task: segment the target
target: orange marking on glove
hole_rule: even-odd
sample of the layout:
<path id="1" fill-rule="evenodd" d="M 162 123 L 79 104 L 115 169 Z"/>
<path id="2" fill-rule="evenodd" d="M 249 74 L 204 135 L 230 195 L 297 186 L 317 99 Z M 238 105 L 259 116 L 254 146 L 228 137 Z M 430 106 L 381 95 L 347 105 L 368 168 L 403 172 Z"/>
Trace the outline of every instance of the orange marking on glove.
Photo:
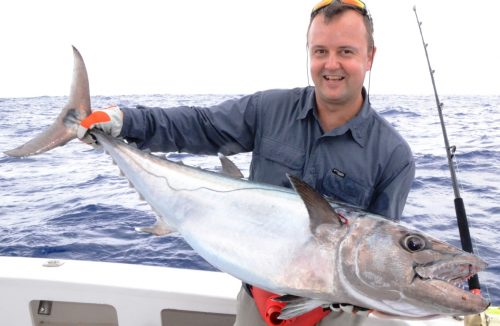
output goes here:
<path id="1" fill-rule="evenodd" d="M 102 111 L 96 111 L 91 114 L 81 121 L 80 125 L 87 129 L 91 128 L 94 125 L 98 123 L 104 123 L 112 121 L 108 114 Z"/>

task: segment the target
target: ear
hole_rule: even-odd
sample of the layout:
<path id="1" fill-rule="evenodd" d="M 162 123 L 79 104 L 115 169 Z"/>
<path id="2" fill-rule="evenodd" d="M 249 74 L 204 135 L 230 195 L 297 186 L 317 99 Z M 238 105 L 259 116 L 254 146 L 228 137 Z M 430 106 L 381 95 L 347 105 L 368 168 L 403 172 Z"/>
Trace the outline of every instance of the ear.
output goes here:
<path id="1" fill-rule="evenodd" d="M 370 50 L 368 52 L 368 58 L 367 71 L 370 71 L 372 68 L 373 63 L 376 51 L 377 50 L 375 46 Z"/>

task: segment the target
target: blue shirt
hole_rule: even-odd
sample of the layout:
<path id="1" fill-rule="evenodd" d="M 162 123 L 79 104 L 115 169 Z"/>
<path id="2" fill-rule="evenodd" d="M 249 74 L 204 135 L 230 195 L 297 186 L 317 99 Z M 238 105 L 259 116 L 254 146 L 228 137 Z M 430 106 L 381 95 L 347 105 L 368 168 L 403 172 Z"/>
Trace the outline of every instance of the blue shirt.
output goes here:
<path id="1" fill-rule="evenodd" d="M 363 89 L 364 103 L 358 114 L 345 124 L 326 133 L 322 130 L 317 115 L 314 86 L 287 90 L 272 90 L 260 92 L 234 100 L 230 100 L 209 108 L 193 107 L 181 107 L 165 109 L 140 107 L 136 108 L 123 108 L 124 120 L 121 136 L 132 142 L 136 142 L 140 148 L 148 148 L 154 151 L 181 151 L 203 154 L 214 154 L 221 152 L 227 155 L 253 151 L 249 180 L 290 187 L 286 173 L 298 176 L 324 195 L 352 204 L 394 220 L 400 219 L 414 176 L 415 166 L 411 150 L 407 143 L 389 123 L 371 108 L 368 97 Z"/>

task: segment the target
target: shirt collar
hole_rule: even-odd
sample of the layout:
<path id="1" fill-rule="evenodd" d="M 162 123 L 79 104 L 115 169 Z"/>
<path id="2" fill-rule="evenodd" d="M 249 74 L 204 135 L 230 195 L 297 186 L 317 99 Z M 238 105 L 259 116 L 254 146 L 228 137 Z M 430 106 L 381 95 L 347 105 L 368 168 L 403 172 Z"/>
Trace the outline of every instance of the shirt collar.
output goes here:
<path id="1" fill-rule="evenodd" d="M 310 86 L 306 88 L 306 95 L 305 100 L 300 112 L 297 117 L 298 121 L 306 118 L 310 112 L 314 112 L 316 105 L 315 94 L 314 87 Z"/>
<path id="2" fill-rule="evenodd" d="M 362 91 L 364 101 L 361 109 L 356 116 L 343 125 L 324 135 L 325 136 L 338 136 L 344 134 L 349 131 L 353 138 L 361 147 L 365 146 L 368 140 L 369 124 L 370 118 L 373 114 L 368 95 L 365 88 L 363 86 Z M 297 119 L 304 119 L 311 113 L 313 113 L 316 108 L 316 104 L 314 87 L 308 87 L 308 93 L 303 107 Z M 316 114 L 312 115 L 317 119 Z"/>

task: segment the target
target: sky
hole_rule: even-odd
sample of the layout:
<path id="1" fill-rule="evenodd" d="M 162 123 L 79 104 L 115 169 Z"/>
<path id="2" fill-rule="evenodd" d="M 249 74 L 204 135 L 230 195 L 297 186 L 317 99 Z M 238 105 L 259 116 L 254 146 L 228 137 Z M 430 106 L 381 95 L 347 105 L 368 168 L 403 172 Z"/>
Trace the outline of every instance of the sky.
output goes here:
<path id="1" fill-rule="evenodd" d="M 69 94 L 73 62 L 71 45 L 77 47 L 83 56 L 88 70 L 92 95 L 160 94 L 246 94 L 265 89 L 301 87 L 308 85 L 306 34 L 310 11 L 318 0 L 176 0 L 1 0 L 0 5 L 0 98 Z M 373 17 L 377 50 L 370 83 L 370 94 L 432 94 L 433 90 L 413 8 L 415 4 L 426 40 L 439 94 L 499 95 L 500 57 L 499 26 L 500 0 L 471 1 L 457 0 L 367 0 L 366 4 Z"/>

